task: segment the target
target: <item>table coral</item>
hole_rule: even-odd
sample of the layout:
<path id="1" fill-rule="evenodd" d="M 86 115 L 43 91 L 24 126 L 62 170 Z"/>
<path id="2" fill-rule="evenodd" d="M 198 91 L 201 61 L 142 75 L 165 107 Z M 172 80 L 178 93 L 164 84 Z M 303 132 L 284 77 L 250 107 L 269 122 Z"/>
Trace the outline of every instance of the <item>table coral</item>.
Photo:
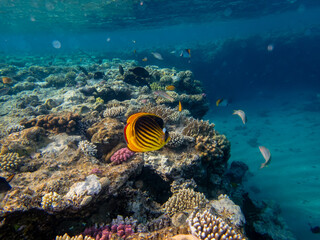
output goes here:
<path id="1" fill-rule="evenodd" d="M 122 164 L 120 163 L 125 162 L 129 160 L 135 153 L 131 151 L 126 147 L 124 148 L 122 148 L 117 151 L 111 156 L 110 160 L 116 164 Z"/>
<path id="2" fill-rule="evenodd" d="M 188 209 L 192 209 L 198 207 L 204 207 L 204 206 L 208 201 L 205 197 L 203 193 L 195 192 L 194 190 L 190 189 L 181 189 L 171 197 L 168 200 L 164 205 L 165 212 L 169 214 L 171 216 L 178 212 L 180 212 Z"/>
<path id="3" fill-rule="evenodd" d="M 188 218 L 187 221 L 191 230 L 192 235 L 196 236 L 202 240 L 212 239 L 219 240 L 224 240 L 231 239 L 235 240 L 240 239 L 238 240 L 246 239 L 241 233 L 237 233 L 232 227 L 221 218 L 214 215 L 207 210 L 202 213 L 198 211 L 194 211 Z"/>

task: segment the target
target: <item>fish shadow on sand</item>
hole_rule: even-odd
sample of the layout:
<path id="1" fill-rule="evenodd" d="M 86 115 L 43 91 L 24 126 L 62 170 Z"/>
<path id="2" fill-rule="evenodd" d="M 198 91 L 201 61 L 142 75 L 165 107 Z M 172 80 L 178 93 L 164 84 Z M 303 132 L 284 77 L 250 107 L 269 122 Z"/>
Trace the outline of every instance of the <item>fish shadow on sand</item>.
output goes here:
<path id="1" fill-rule="evenodd" d="M 258 141 L 259 140 L 255 137 L 250 139 L 247 141 L 247 143 L 248 145 L 254 148 L 258 147 L 259 146 Z"/>

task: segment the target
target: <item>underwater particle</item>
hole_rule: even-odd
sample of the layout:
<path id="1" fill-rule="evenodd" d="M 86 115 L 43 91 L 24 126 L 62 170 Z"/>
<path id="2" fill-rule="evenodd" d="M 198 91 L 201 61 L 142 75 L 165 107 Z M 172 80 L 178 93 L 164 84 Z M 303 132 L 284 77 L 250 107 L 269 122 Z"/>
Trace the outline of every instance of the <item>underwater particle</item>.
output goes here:
<path id="1" fill-rule="evenodd" d="M 268 52 L 270 52 L 274 50 L 274 45 L 273 44 L 269 44 L 267 47 Z"/>
<path id="2" fill-rule="evenodd" d="M 105 40 L 108 42 L 112 41 L 111 40 L 111 38 L 109 37 Z"/>
<path id="3" fill-rule="evenodd" d="M 42 197 L 41 206 L 43 209 L 56 208 L 59 204 L 61 200 L 61 196 L 58 193 L 54 192 L 50 192 L 48 193 L 47 193 Z"/>
<path id="4" fill-rule="evenodd" d="M 56 40 L 55 40 L 53 41 L 52 42 L 52 46 L 57 49 L 60 49 L 61 48 L 61 44 L 60 41 Z"/>

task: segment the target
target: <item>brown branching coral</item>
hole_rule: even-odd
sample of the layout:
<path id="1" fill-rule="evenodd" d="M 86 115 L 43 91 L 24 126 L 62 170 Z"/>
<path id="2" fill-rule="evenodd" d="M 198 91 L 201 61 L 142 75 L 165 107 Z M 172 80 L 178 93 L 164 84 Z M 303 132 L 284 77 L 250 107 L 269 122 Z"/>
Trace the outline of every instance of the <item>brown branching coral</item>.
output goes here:
<path id="1" fill-rule="evenodd" d="M 173 216 L 176 213 L 189 209 L 191 209 L 199 207 L 204 207 L 205 205 L 208 201 L 205 197 L 203 193 L 196 192 L 192 189 L 180 189 L 178 192 L 173 194 L 164 205 L 165 211 L 169 216 Z"/>
<path id="2" fill-rule="evenodd" d="M 198 120 L 193 118 L 187 118 L 185 122 L 185 126 L 182 132 L 183 135 L 191 136 L 192 137 L 196 137 L 200 135 L 212 137 L 215 135 L 214 126 L 214 124 L 210 123 L 209 122 L 209 121 Z"/>
<path id="3" fill-rule="evenodd" d="M 80 115 L 71 113 L 66 113 L 62 115 L 49 114 L 51 115 L 42 115 L 30 120 L 23 120 L 19 123 L 27 128 L 29 128 L 34 126 L 38 126 L 42 127 L 47 130 L 57 133 L 65 132 L 70 133 L 76 131 L 80 120 L 81 119 Z"/>
<path id="4" fill-rule="evenodd" d="M 195 141 L 193 137 L 187 136 L 185 136 L 177 132 L 170 132 L 170 136 L 171 138 L 169 142 L 165 145 L 168 147 L 176 149 L 181 147 L 186 146 L 190 143 L 194 142 Z"/>
<path id="5" fill-rule="evenodd" d="M 170 108 L 164 105 L 160 105 L 154 106 L 150 104 L 148 104 L 140 109 L 141 112 L 146 112 L 155 114 L 159 116 L 166 122 L 167 122 L 170 116 L 171 115 L 177 111 L 175 110 Z"/>
<path id="6" fill-rule="evenodd" d="M 224 135 L 216 135 L 212 136 L 212 137 L 199 135 L 196 139 L 196 143 L 195 148 L 200 154 L 200 156 L 204 158 L 209 160 L 213 158 L 218 159 L 224 159 L 228 160 L 230 152 L 230 143 L 226 138 Z"/>

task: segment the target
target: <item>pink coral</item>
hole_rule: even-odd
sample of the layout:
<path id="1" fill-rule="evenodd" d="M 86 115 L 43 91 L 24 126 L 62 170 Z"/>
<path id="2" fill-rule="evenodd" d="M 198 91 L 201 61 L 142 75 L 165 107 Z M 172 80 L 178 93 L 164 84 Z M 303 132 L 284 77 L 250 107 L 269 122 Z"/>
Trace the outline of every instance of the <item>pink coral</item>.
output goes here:
<path id="1" fill-rule="evenodd" d="M 112 234 L 116 234 L 123 239 L 134 233 L 134 232 L 131 225 L 127 224 L 120 224 L 118 225 L 112 225 L 111 227 L 107 226 L 102 227 L 98 228 L 92 227 L 84 229 L 86 230 L 81 234 L 84 236 L 89 236 L 93 237 L 97 240 L 108 240 L 110 239 Z"/>
<path id="2" fill-rule="evenodd" d="M 121 164 L 121 163 L 126 161 L 131 158 L 134 154 L 135 153 L 129 150 L 129 149 L 125 147 L 126 148 L 122 148 L 117 151 L 112 155 L 111 160 L 113 162 L 116 164 Z"/>

